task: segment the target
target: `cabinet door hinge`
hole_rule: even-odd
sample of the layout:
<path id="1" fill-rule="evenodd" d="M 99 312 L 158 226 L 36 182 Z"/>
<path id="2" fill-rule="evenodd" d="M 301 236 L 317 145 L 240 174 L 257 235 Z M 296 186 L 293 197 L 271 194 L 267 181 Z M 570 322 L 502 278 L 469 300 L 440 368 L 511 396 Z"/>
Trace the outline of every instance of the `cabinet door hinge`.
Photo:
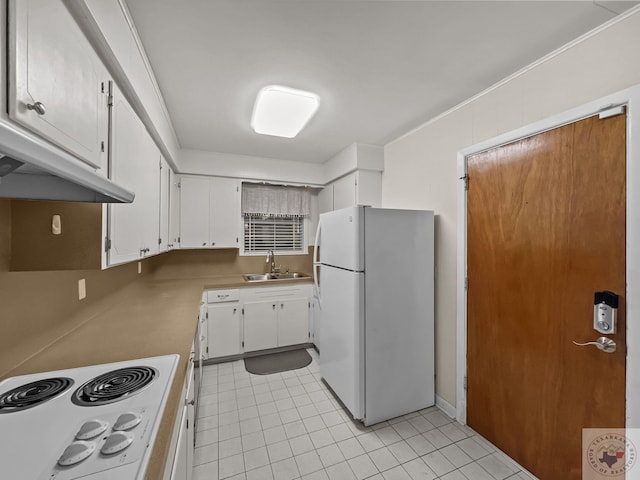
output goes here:
<path id="1" fill-rule="evenodd" d="M 105 252 L 108 252 L 110 250 L 111 246 L 111 240 L 107 237 L 105 237 Z"/>
<path id="2" fill-rule="evenodd" d="M 160 238 L 158 238 L 158 244 L 161 245 L 162 243 L 162 239 Z"/>
<path id="3" fill-rule="evenodd" d="M 239 188 L 237 185 L 236 190 L 238 192 L 239 192 Z"/>
<path id="4" fill-rule="evenodd" d="M 163 166 L 162 161 L 159 161 L 159 169 L 162 170 L 163 168 Z"/>
<path id="5" fill-rule="evenodd" d="M 464 289 L 467 290 L 468 290 L 468 277 L 465 277 L 464 282 Z"/>
<path id="6" fill-rule="evenodd" d="M 464 176 L 460 177 L 459 179 L 464 181 L 464 187 L 465 191 L 468 191 L 469 187 L 469 178 L 468 174 L 465 173 Z"/>
<path id="7" fill-rule="evenodd" d="M 113 102 L 114 100 L 113 95 L 108 95 L 107 100 L 107 105 L 109 106 L 113 106 Z"/>
<path id="8" fill-rule="evenodd" d="M 463 387 L 466 392 L 467 389 L 467 376 L 465 376 L 463 380 Z"/>

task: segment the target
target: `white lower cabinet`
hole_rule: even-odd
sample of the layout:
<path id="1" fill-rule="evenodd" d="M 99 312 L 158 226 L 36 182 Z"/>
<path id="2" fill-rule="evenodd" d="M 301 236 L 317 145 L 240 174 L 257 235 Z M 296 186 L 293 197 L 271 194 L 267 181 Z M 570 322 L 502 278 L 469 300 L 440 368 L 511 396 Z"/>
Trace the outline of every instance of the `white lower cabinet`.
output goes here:
<path id="1" fill-rule="evenodd" d="M 286 287 L 269 287 L 249 288 L 241 290 L 244 326 L 244 351 L 249 352 L 266 349 L 306 343 L 309 342 L 309 310 L 311 291 L 311 284 L 296 284 Z"/>
<path id="2" fill-rule="evenodd" d="M 309 318 L 309 299 L 307 297 L 279 301 L 276 307 L 278 315 L 277 314 L 278 347 L 283 346 L 307 343 L 310 337 L 308 318 Z"/>
<path id="3" fill-rule="evenodd" d="M 193 361 L 190 361 L 183 392 L 184 403 L 177 416 L 171 447 L 173 453 L 170 457 L 170 463 L 165 466 L 164 480 L 191 480 L 192 476 L 194 448 L 195 440 L 194 434 L 195 430 L 195 414 L 194 410 L 195 396 L 194 367 Z"/>
<path id="4" fill-rule="evenodd" d="M 270 301 L 259 301 L 255 302 L 248 302 L 243 305 L 244 319 L 244 348 L 245 352 L 274 348 L 278 346 L 278 323 L 276 306 L 276 302 Z"/>
<path id="5" fill-rule="evenodd" d="M 207 304 L 206 317 L 206 357 L 211 359 L 286 346 L 310 343 L 309 318 L 311 284 L 300 283 L 282 287 L 255 287 L 221 290 L 209 290 L 205 295 Z"/>
<path id="6" fill-rule="evenodd" d="M 242 330 L 239 297 L 239 289 L 226 289 L 224 290 L 212 290 L 205 292 L 203 299 L 205 303 L 206 337 L 205 358 L 214 358 L 242 354 Z"/>
<path id="7" fill-rule="evenodd" d="M 209 334 L 207 340 L 209 358 L 241 354 L 242 331 L 241 330 L 239 306 L 238 302 L 231 302 L 229 303 L 215 304 L 207 306 L 208 330 Z"/>

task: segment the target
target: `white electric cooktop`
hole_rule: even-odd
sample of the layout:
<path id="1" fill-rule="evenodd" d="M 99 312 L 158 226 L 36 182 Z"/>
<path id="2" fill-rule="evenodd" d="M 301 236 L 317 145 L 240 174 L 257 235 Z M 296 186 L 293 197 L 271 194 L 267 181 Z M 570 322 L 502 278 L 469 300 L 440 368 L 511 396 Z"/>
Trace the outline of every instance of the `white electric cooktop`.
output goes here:
<path id="1" fill-rule="evenodd" d="M 135 480 L 144 478 L 145 472 L 178 362 L 179 355 L 163 356 L 13 377 L 0 382 L 0 434 L 2 438 L 0 453 L 0 477 L 13 480 L 68 480 L 80 478 L 91 480 Z"/>

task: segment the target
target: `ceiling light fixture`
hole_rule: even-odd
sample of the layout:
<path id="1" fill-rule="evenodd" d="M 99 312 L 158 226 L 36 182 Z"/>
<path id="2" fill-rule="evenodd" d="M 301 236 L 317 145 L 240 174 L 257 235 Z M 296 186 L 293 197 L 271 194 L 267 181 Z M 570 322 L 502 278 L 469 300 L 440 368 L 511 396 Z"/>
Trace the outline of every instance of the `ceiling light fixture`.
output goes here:
<path id="1" fill-rule="evenodd" d="M 256 99 L 251 120 L 251 126 L 256 133 L 289 138 L 295 137 L 306 125 L 318 109 L 319 103 L 319 97 L 313 93 L 276 85 L 271 85 L 261 89 Z"/>

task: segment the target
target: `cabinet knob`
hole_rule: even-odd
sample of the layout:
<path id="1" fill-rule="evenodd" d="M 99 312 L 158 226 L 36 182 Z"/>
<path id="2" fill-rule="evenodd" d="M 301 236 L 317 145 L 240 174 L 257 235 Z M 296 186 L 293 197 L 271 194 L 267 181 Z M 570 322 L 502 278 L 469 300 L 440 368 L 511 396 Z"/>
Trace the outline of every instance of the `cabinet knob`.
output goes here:
<path id="1" fill-rule="evenodd" d="M 275 311 L 276 306 L 274 303 L 272 306 L 272 310 L 273 308 Z"/>
<path id="2" fill-rule="evenodd" d="M 33 104 L 27 104 L 27 109 L 30 110 L 34 110 L 37 114 L 41 116 L 45 114 L 46 110 L 45 105 L 41 102 L 36 102 Z"/>
<path id="3" fill-rule="evenodd" d="M 208 244 L 205 242 L 204 241 L 202 245 L 205 246 Z"/>
<path id="4" fill-rule="evenodd" d="M 211 242 L 211 246 L 214 246 L 215 244 L 215 242 Z"/>

